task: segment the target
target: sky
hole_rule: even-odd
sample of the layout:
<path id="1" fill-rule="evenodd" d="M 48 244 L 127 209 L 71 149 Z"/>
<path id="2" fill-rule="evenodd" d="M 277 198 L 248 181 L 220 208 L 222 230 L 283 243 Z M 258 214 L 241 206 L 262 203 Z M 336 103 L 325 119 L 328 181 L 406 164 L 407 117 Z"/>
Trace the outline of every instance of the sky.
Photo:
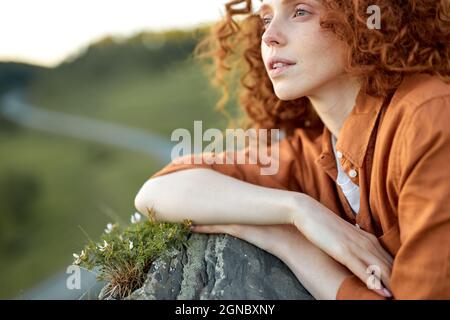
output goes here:
<path id="1" fill-rule="evenodd" d="M 107 35 L 124 36 L 130 36 L 138 32 L 190 27 L 219 19 L 224 13 L 224 4 L 227 0 L 0 0 L 0 61 L 17 61 L 31 63 L 50 67 L 55 66 L 69 56 L 87 47 L 88 44 Z"/>

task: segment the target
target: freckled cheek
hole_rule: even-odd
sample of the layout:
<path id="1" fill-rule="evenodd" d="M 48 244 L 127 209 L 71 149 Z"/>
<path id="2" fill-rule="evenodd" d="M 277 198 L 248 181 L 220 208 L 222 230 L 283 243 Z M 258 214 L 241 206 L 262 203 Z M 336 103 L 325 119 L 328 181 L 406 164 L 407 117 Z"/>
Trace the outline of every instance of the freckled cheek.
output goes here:
<path id="1" fill-rule="evenodd" d="M 322 50 L 325 55 L 325 57 L 329 60 L 335 61 L 335 63 L 339 63 L 342 61 L 344 50 L 345 52 L 345 44 L 342 42 L 338 40 L 332 35 L 331 34 L 325 35 L 321 33 L 318 37 L 319 41 L 318 43 L 319 47 L 318 50 Z"/>
<path id="2" fill-rule="evenodd" d="M 306 53 L 313 54 L 317 54 L 318 52 L 325 53 L 320 51 L 323 50 L 326 45 L 326 41 L 324 41 L 321 37 L 319 33 L 309 33 L 299 38 L 297 42 L 299 50 L 300 50 Z"/>
<path id="3" fill-rule="evenodd" d="M 343 57 L 341 55 L 340 47 L 335 44 L 335 43 L 324 38 L 319 34 L 315 34 L 310 36 L 299 39 L 298 45 L 296 49 L 297 54 L 299 62 L 303 68 L 312 69 L 319 68 L 325 64 L 328 67 L 334 64 L 340 64 L 339 57 Z"/>

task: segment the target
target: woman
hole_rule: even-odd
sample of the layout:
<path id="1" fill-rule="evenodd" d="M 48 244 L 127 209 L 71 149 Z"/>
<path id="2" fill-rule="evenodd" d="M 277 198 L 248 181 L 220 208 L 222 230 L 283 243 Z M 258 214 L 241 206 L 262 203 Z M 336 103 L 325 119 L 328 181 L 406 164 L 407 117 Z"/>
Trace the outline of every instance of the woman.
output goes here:
<path id="1" fill-rule="evenodd" d="M 257 128 L 283 128 L 286 137 L 271 147 L 280 148 L 279 169 L 275 175 L 260 175 L 259 164 L 202 164 L 173 162 L 152 176 L 144 185 L 136 197 L 136 208 L 144 214 L 152 207 L 157 213 L 157 218 L 170 221 L 194 220 L 194 233 L 227 233 L 252 243 L 273 254 L 285 262 L 314 297 L 320 299 L 450 299 L 450 172 L 447 168 L 450 158 L 450 7 L 449 0 L 377 0 L 381 29 L 370 27 L 372 1 L 362 0 L 347 1 L 315 0 L 290 1 L 264 0 L 259 11 L 254 14 L 250 1 L 235 0 L 227 4 L 227 17 L 214 29 L 206 46 L 216 62 L 216 84 L 225 84 L 231 66 L 244 66 L 246 71 L 241 78 L 240 104 L 247 112 L 250 126 Z M 245 19 L 236 22 L 233 17 L 245 14 Z M 248 148 L 241 151 L 248 157 Z"/>

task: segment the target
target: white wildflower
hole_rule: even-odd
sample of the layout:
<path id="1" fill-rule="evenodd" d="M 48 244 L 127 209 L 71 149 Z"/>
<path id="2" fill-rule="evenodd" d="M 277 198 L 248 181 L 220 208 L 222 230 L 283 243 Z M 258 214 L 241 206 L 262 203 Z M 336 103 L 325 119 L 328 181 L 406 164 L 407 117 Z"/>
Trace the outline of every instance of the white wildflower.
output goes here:
<path id="1" fill-rule="evenodd" d="M 75 265 L 79 265 L 81 261 L 81 260 L 78 254 L 74 253 L 73 252 L 73 256 L 75 259 L 73 263 Z"/>
<path id="2" fill-rule="evenodd" d="M 74 260 L 73 264 L 78 265 L 80 264 L 83 259 L 84 259 L 86 255 L 85 256 L 85 252 L 83 249 L 79 255 L 75 253 L 73 253 L 73 257 L 75 258 L 75 262 Z"/>
<path id="3" fill-rule="evenodd" d="M 109 223 L 108 222 L 107 227 L 104 231 L 108 234 L 111 233 L 116 226 L 115 224 Z"/>
<path id="4" fill-rule="evenodd" d="M 131 241 L 129 241 L 129 249 L 132 250 L 133 248 L 133 242 Z"/>
<path id="5" fill-rule="evenodd" d="M 98 249 L 103 252 L 104 251 L 106 250 L 109 245 L 104 239 L 104 245 L 102 246 L 103 245 L 98 245 Z"/>
<path id="6" fill-rule="evenodd" d="M 131 223 L 135 224 L 139 222 L 140 222 L 142 217 L 140 213 L 136 212 L 131 216 Z"/>

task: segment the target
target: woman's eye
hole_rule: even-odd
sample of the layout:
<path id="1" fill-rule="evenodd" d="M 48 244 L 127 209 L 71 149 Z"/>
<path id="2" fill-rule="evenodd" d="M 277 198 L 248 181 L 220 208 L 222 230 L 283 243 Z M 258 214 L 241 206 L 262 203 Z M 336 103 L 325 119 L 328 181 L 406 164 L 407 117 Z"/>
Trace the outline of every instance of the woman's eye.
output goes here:
<path id="1" fill-rule="evenodd" d="M 307 11 L 307 10 L 299 8 L 296 8 L 295 11 L 294 17 L 305 16 L 311 13 Z M 270 24 L 271 20 L 271 18 L 267 17 L 262 17 L 261 20 L 263 24 L 264 27 L 266 27 Z"/>
<path id="2" fill-rule="evenodd" d="M 264 26 L 267 26 L 270 22 L 270 18 L 267 18 L 265 17 L 261 19 L 262 22 Z"/>
<path id="3" fill-rule="evenodd" d="M 300 16 L 304 16 L 308 14 L 309 14 L 309 12 L 305 10 L 300 8 L 296 8 L 295 11 L 294 17 Z"/>

